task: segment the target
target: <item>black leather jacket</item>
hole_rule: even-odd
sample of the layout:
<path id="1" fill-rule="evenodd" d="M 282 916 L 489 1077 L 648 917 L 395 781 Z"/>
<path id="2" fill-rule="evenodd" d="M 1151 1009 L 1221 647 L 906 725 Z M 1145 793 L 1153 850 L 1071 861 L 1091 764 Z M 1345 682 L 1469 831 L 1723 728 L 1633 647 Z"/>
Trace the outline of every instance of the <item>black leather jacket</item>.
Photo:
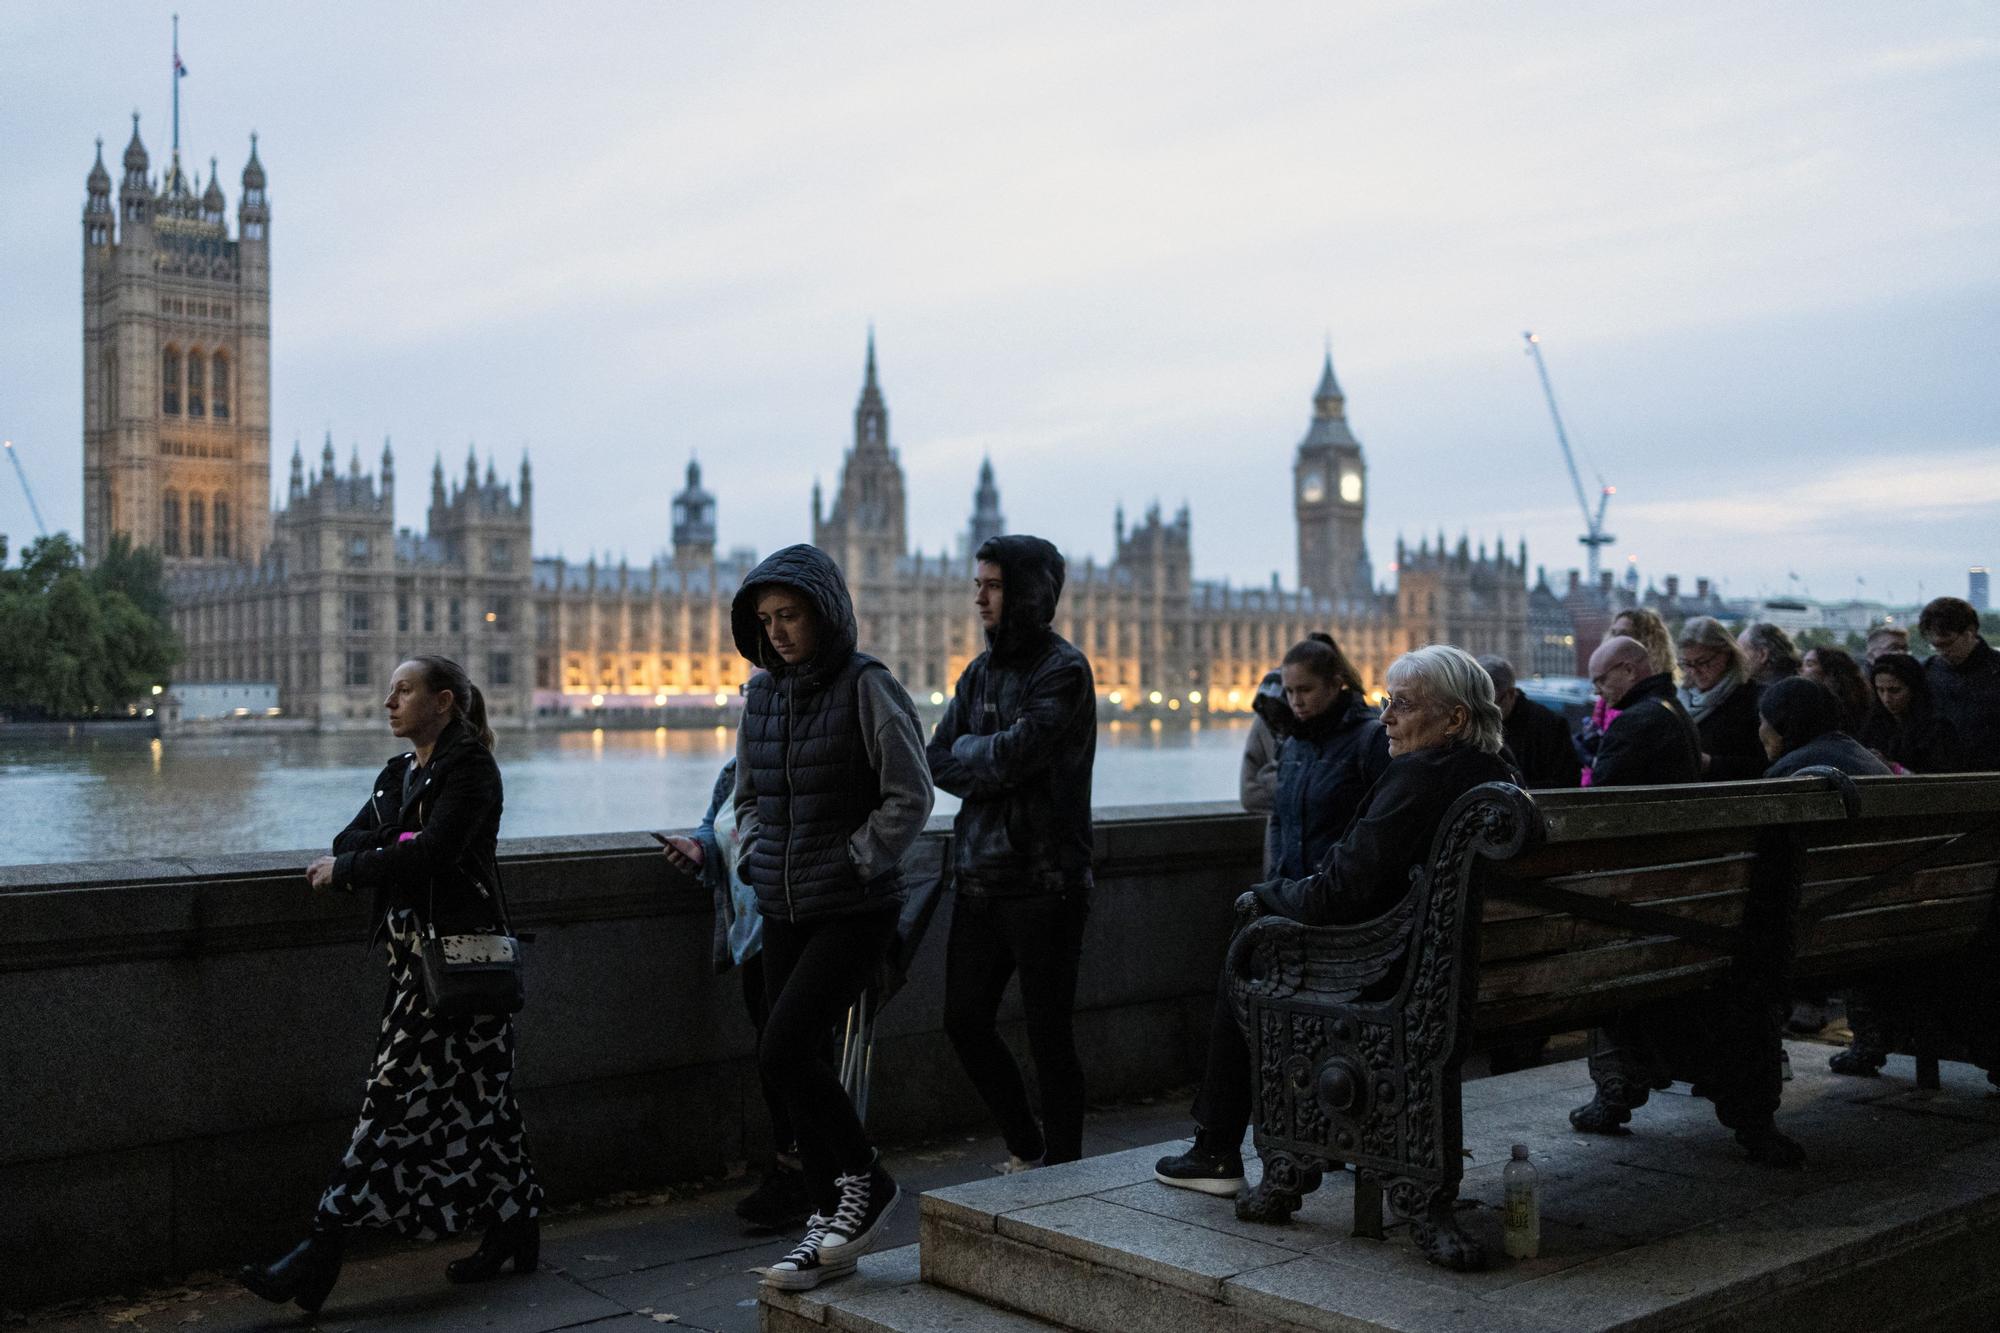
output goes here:
<path id="1" fill-rule="evenodd" d="M 963 798 L 954 822 L 953 869 L 958 892 L 999 896 L 1084 890 L 1091 884 L 1093 833 L 1090 802 L 1096 733 L 1094 680 L 1088 659 L 1051 628 L 1064 577 L 1064 561 L 1054 546 L 1038 537 L 1004 536 L 982 545 L 978 558 L 1001 565 L 1004 581 L 1002 622 L 989 637 L 989 650 L 968 664 L 926 750 L 935 785 Z"/>
<path id="2" fill-rule="evenodd" d="M 416 757 L 408 751 L 391 759 L 373 784 L 372 793 L 351 822 L 333 839 L 335 888 L 373 890 L 373 911 L 378 929 L 391 907 L 411 908 L 427 923 L 433 920 L 440 934 L 482 932 L 502 925 L 503 911 L 496 852 L 504 796 L 500 772 L 492 753 L 479 743 L 466 724 L 454 719 L 441 734 L 407 801 L 404 797 L 405 778 Z"/>

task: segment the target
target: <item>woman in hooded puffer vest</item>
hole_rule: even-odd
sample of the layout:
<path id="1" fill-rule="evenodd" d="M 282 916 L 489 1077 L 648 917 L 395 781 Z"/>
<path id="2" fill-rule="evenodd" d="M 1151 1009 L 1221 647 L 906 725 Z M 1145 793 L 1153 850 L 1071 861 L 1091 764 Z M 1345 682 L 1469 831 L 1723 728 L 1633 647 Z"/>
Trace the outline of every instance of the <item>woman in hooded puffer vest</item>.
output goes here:
<path id="1" fill-rule="evenodd" d="M 760 1072 L 788 1107 L 815 1210 L 801 1243 L 763 1272 L 766 1285 L 797 1291 L 849 1273 L 878 1238 L 898 1195 L 828 1057 L 825 1036 L 875 976 L 896 931 L 902 892 L 899 864 L 929 818 L 933 789 L 917 715 L 908 695 L 882 663 L 856 650 L 856 619 L 841 572 L 827 553 L 803 543 L 780 550 L 751 571 L 732 603 L 732 632 L 740 653 L 768 673 L 751 679 L 738 737 L 735 803 L 741 842 L 740 873 L 755 891 L 761 918 L 768 1017 L 759 1044 Z"/>

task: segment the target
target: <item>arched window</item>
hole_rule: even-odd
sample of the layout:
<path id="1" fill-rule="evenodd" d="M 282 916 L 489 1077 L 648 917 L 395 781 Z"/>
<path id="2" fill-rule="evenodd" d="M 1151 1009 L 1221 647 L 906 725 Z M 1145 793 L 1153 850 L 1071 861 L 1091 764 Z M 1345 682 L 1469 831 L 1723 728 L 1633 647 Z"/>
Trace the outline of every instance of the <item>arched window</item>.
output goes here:
<path id="1" fill-rule="evenodd" d="M 186 410 L 189 417 L 200 417 L 205 414 L 204 359 L 199 351 L 191 351 L 187 358 L 187 378 Z"/>
<path id="2" fill-rule="evenodd" d="M 218 351 L 212 359 L 210 368 L 209 407 L 212 418 L 219 421 L 229 420 L 229 363 L 226 355 Z"/>
<path id="3" fill-rule="evenodd" d="M 191 495 L 188 499 L 188 519 L 187 552 L 190 557 L 201 558 L 205 553 L 205 505 L 200 495 Z"/>
<path id="4" fill-rule="evenodd" d="M 231 514 L 229 502 L 225 494 L 217 493 L 213 500 L 212 514 L 213 520 L 213 552 L 216 558 L 225 559 L 231 557 L 232 537 L 230 520 Z"/>
<path id="5" fill-rule="evenodd" d="M 181 410 L 181 358 L 178 349 L 170 346 L 163 353 L 161 371 L 162 393 L 162 409 L 164 413 L 178 415 Z"/>
<path id="6" fill-rule="evenodd" d="M 181 505 L 178 493 L 170 488 L 165 492 L 162 509 L 162 550 L 166 556 L 179 556 L 181 552 Z"/>

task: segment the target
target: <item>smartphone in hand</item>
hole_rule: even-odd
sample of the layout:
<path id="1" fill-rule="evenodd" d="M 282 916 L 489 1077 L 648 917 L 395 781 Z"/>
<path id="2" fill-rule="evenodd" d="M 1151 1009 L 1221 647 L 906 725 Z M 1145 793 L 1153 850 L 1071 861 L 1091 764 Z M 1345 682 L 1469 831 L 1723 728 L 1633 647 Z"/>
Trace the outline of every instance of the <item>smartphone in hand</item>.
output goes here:
<path id="1" fill-rule="evenodd" d="M 683 837 L 672 837 L 656 832 L 649 831 L 649 836 L 660 843 L 669 862 L 683 872 L 692 875 L 699 873 L 701 863 L 697 856 L 690 856 L 684 847 L 688 845 L 700 846 Z"/>

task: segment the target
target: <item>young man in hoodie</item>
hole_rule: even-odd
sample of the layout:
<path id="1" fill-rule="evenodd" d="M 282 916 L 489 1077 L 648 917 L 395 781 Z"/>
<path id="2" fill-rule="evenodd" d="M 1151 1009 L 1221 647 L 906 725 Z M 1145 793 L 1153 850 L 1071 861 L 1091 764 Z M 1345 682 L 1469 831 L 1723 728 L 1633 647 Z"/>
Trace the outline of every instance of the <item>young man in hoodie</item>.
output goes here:
<path id="1" fill-rule="evenodd" d="M 882 663 L 856 650 L 857 625 L 849 593 L 836 562 L 815 546 L 795 545 L 772 554 L 747 576 L 732 605 L 732 633 L 741 655 L 766 672 L 750 679 L 738 739 L 734 799 L 740 842 L 739 872 L 755 892 L 762 929 L 767 1016 L 759 1043 L 760 1075 L 786 1104 L 815 1211 L 800 1244 L 764 1272 L 766 1285 L 797 1291 L 849 1273 L 878 1238 L 898 1195 L 830 1061 L 826 1036 L 874 978 L 895 936 L 902 896 L 900 861 L 922 831 L 934 799 L 918 719 L 907 693 Z"/>
<path id="2" fill-rule="evenodd" d="M 1002 1172 L 1081 1157 L 1085 1080 L 1074 1042 L 1072 1016 L 1092 872 L 1091 780 L 1096 738 L 1094 680 L 1086 657 L 1051 628 L 1065 576 L 1065 561 L 1053 544 L 1033 536 L 1000 536 L 986 542 L 976 551 L 975 603 L 989 647 L 965 669 L 927 750 L 935 785 L 963 799 L 954 823 L 954 905 L 947 952 L 945 1029 L 976 1088 L 999 1121 L 1010 1156 Z M 997 1031 L 996 1014 L 1009 978 L 1017 972 L 1042 1102 L 1039 1124 L 1029 1104 L 1020 1070 Z"/>

